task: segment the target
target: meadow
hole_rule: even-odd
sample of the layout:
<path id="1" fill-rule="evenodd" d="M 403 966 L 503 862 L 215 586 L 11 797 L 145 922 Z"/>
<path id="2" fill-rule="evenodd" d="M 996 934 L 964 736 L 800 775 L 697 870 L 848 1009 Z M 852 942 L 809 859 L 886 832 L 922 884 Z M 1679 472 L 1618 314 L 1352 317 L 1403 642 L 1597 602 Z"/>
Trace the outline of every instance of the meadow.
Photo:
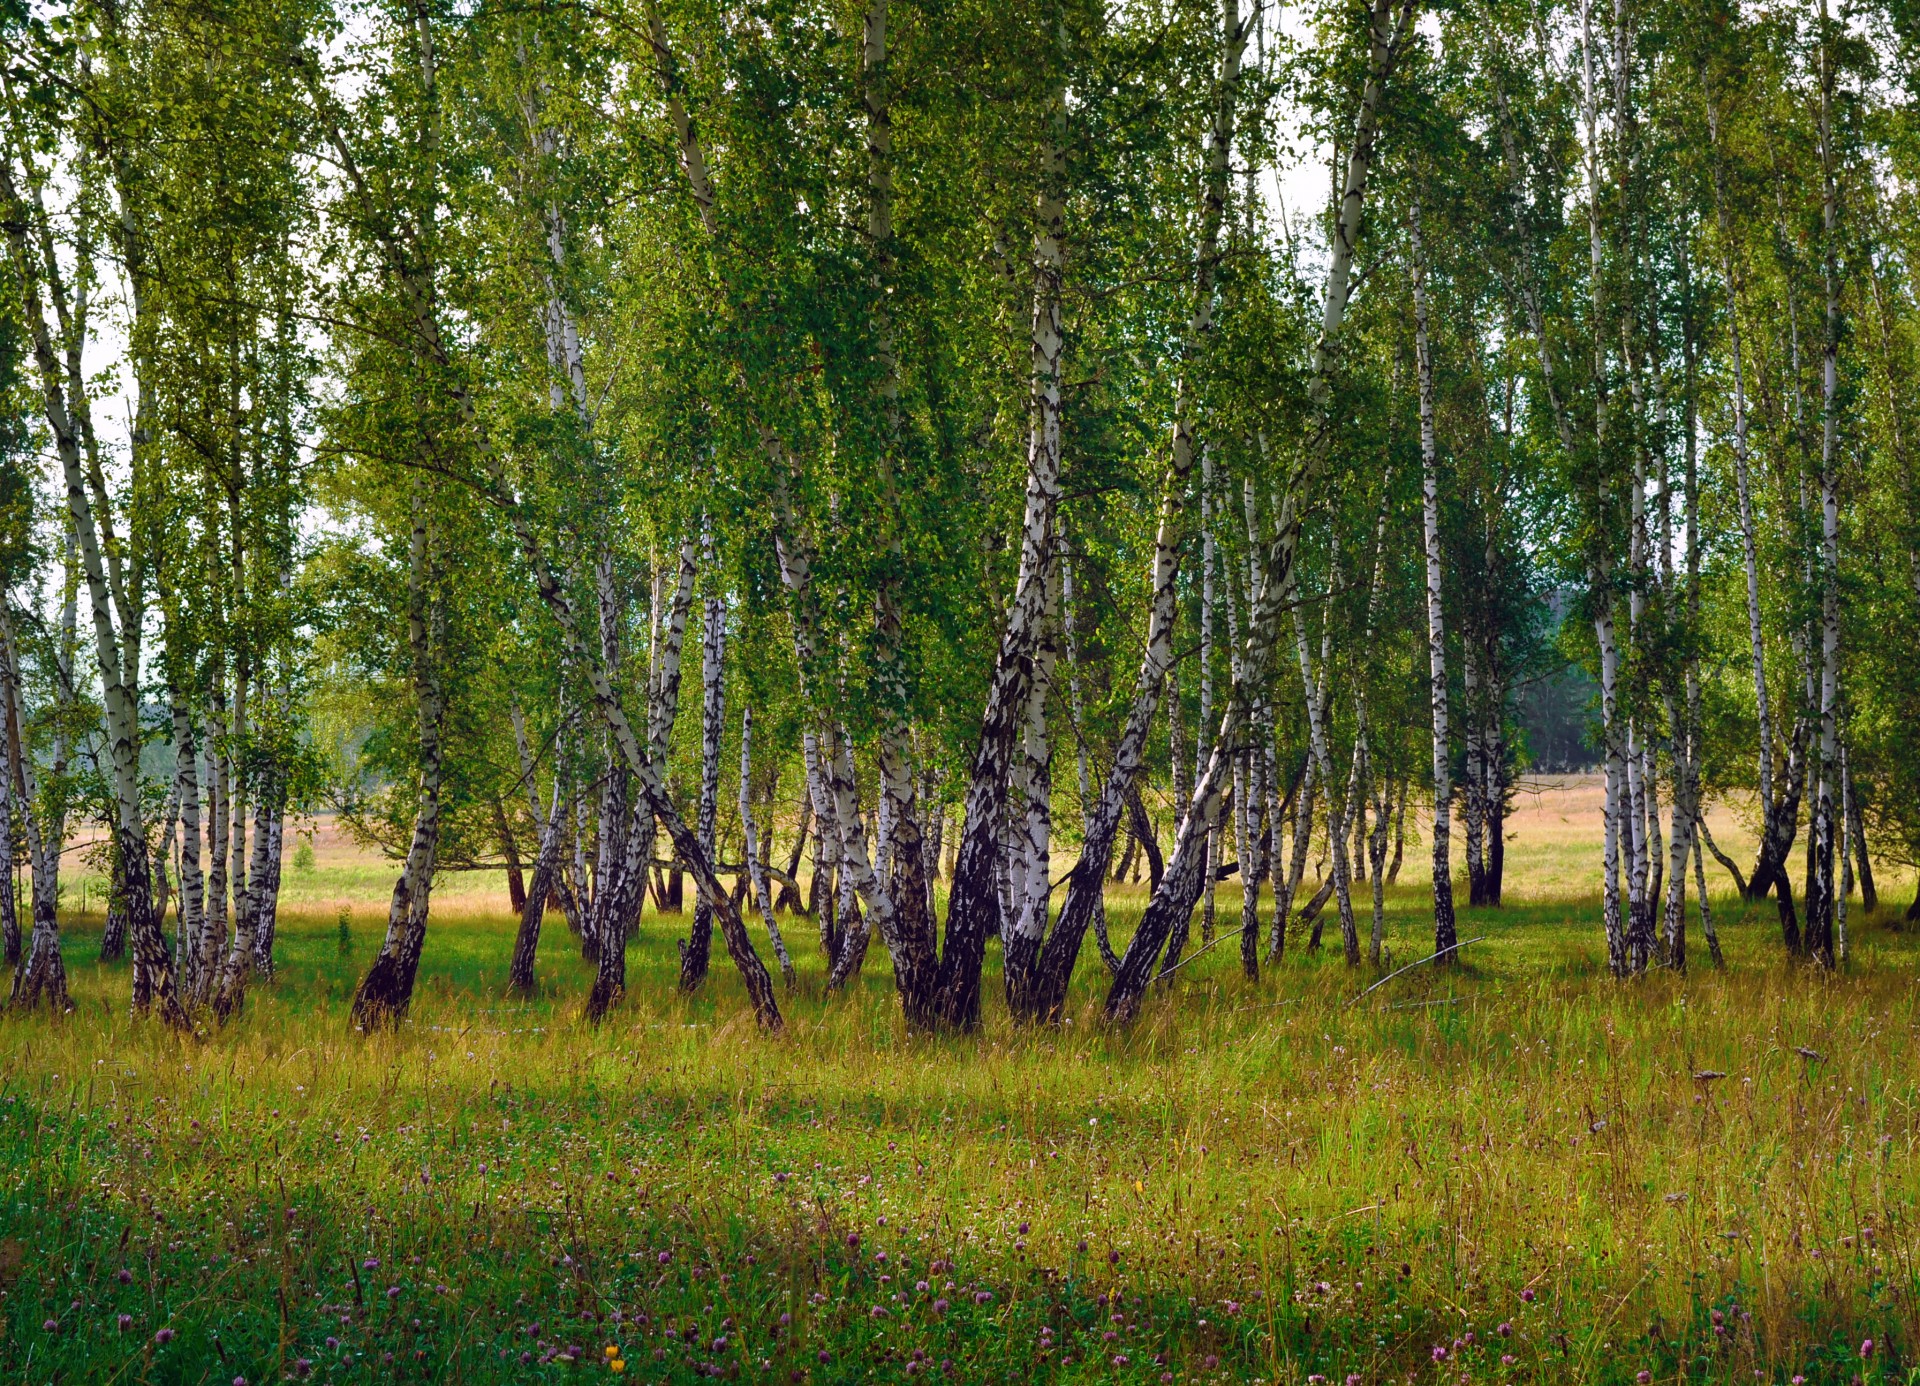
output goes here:
<path id="1" fill-rule="evenodd" d="M 827 998 L 808 924 L 786 924 L 802 972 L 783 1037 L 760 1036 L 724 959 L 703 994 L 675 994 L 677 917 L 646 915 L 631 951 L 629 1000 L 597 1030 L 578 1019 L 590 975 L 557 918 L 543 940 L 540 998 L 501 998 L 513 928 L 495 879 L 454 878 L 436 906 L 413 1015 L 398 1035 L 360 1036 L 346 1022 L 353 982 L 378 945 L 387 868 L 330 839 L 289 879 L 279 974 L 225 1031 L 185 1042 L 127 1016 L 125 967 L 92 961 L 99 915 L 77 910 L 66 935 L 76 1013 L 0 1017 L 0 1380 L 122 1383 L 693 1381 L 1201 1382 L 1907 1382 L 1920 1380 L 1916 938 L 1899 923 L 1912 881 L 1885 880 L 1880 914 L 1853 918 L 1853 957 L 1842 975 L 1821 976 L 1782 961 L 1772 907 L 1714 898 L 1728 967 L 1711 969 L 1695 923 L 1693 972 L 1608 980 L 1594 902 L 1555 883 L 1593 879 L 1587 789 L 1561 784 L 1516 816 L 1508 906 L 1462 913 L 1460 965 L 1416 968 L 1361 998 L 1379 973 L 1299 948 L 1251 985 L 1226 946 L 1185 967 L 1125 1034 L 1098 1023 L 1104 971 L 1088 946 L 1067 1025 L 1017 1029 L 994 999 L 981 1034 L 963 1039 L 908 1036 L 879 950 L 850 994 Z M 1417 959 L 1431 926 L 1418 848 L 1388 900 L 1398 961 Z M 1139 888 L 1116 887 L 1110 911 L 1122 939 L 1144 903 Z M 1739 823 L 1715 821 L 1716 836 L 1744 855 Z"/>

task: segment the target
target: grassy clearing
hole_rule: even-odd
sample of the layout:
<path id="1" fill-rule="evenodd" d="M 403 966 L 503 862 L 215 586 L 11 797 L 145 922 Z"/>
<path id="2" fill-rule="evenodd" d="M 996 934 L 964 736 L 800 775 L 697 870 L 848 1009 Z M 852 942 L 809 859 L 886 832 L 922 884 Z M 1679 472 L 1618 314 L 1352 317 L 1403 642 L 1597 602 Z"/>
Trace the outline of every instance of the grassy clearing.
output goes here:
<path id="1" fill-rule="evenodd" d="M 1218 948 L 1123 1036 L 1097 1024 L 1098 962 L 1089 947 L 1072 1024 L 1025 1033 L 992 1007 L 983 1034 L 959 1041 L 907 1037 L 879 953 L 854 994 L 827 1002 L 812 982 L 787 1000 L 788 1035 L 762 1039 L 729 972 L 692 1000 L 673 995 L 675 920 L 648 920 L 632 952 L 633 995 L 614 1023 L 592 1032 L 575 1018 L 589 978 L 557 924 L 543 953 L 544 1000 L 499 999 L 512 925 L 500 910 L 437 911 L 413 1022 L 396 1038 L 350 1035 L 346 999 L 377 938 L 368 909 L 343 955 L 332 910 L 290 915 L 280 979 L 212 1042 L 182 1044 L 124 1018 L 125 971 L 93 964 L 85 921 L 70 936 L 76 1016 L 0 1018 L 0 1377 L 35 1382 L 369 1381 L 744 1380 L 1168 1381 L 1571 1382 L 1917 1380 L 1916 939 L 1882 919 L 1860 925 L 1850 973 L 1823 980 L 1777 963 L 1771 912 L 1718 901 L 1731 967 L 1619 986 L 1605 980 L 1592 905 L 1553 900 L 1464 916 L 1465 965 L 1416 971 L 1349 1008 L 1372 974 L 1300 952 L 1255 987 Z M 1405 958 L 1423 929 L 1417 884 L 1391 896 Z M 793 923 L 803 974 L 821 975 L 802 921 Z M 1140 908 L 1130 891 L 1113 908 L 1123 935 Z"/>

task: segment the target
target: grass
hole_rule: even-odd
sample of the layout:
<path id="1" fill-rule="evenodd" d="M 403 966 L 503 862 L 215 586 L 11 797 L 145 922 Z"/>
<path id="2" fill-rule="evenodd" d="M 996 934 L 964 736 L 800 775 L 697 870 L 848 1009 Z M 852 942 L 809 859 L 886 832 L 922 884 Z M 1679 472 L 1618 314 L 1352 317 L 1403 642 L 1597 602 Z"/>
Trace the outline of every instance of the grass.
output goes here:
<path id="1" fill-rule="evenodd" d="M 1098 1024 L 1100 964 L 1088 945 L 1070 1025 L 1021 1031 L 994 1005 L 977 1037 L 914 1039 L 900 1025 L 880 951 L 851 995 L 827 1000 L 804 920 L 787 926 L 804 974 L 782 1039 L 760 1037 L 724 958 L 703 995 L 674 994 L 676 920 L 648 918 L 631 954 L 631 999 L 598 1031 L 576 1018 L 589 977 L 562 926 L 546 936 L 541 1000 L 500 999 L 512 923 L 479 901 L 437 910 L 412 1021 L 395 1037 L 351 1034 L 345 1008 L 382 916 L 370 903 L 342 955 L 332 903 L 288 915 L 278 982 L 255 990 L 242 1020 L 207 1041 L 181 1042 L 125 1016 L 126 970 L 93 963 L 88 918 L 68 935 L 76 1014 L 0 1017 L 0 1380 L 92 1382 L 743 1380 L 1165 1381 L 1557 1382 L 1918 1381 L 1916 936 L 1856 916 L 1854 960 L 1844 976 L 1820 977 L 1780 962 L 1771 912 L 1717 900 L 1729 969 L 1608 981 L 1592 903 L 1541 888 L 1523 860 L 1521 905 L 1463 913 L 1464 965 L 1415 971 L 1350 1005 L 1376 974 L 1301 951 L 1253 986 L 1223 946 L 1188 968 L 1125 1035 Z M 1414 881 L 1389 896 L 1404 961 L 1419 955 L 1423 889 Z M 1112 912 L 1122 935 L 1138 917 L 1139 892 L 1117 891 Z"/>

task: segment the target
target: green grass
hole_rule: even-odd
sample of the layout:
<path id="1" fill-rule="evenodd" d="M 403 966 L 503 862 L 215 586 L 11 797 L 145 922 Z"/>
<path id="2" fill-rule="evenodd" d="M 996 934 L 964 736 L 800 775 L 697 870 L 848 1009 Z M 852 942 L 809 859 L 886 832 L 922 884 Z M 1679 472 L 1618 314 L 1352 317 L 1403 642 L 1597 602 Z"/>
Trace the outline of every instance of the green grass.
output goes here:
<path id="1" fill-rule="evenodd" d="M 853 994 L 827 999 L 806 921 L 786 925 L 804 974 L 782 1038 L 758 1035 L 723 954 L 703 995 L 674 994 L 676 919 L 648 917 L 630 955 L 630 1000 L 597 1031 L 577 1019 L 589 976 L 563 926 L 549 924 L 539 1001 L 501 999 L 512 921 L 476 905 L 436 910 L 414 1013 L 396 1037 L 352 1034 L 345 1009 L 384 912 L 358 909 L 350 957 L 338 952 L 333 908 L 288 914 L 279 976 L 224 1033 L 185 1043 L 125 1016 L 126 968 L 91 962 L 97 913 L 67 934 L 77 1013 L 0 1019 L 0 1380 L 265 1383 L 307 1372 L 312 1381 L 536 1382 L 614 1377 L 602 1349 L 617 1346 L 627 1379 L 1079 1381 L 1528 1381 L 1907 1381 L 1919 1354 L 1915 937 L 1856 917 L 1852 967 L 1830 979 L 1780 963 L 1771 912 L 1718 901 L 1730 969 L 1611 983 L 1590 902 L 1551 901 L 1463 915 L 1464 966 L 1420 969 L 1349 1006 L 1376 973 L 1298 951 L 1257 986 L 1241 980 L 1231 942 L 1189 967 L 1125 1035 L 1098 1024 L 1100 965 L 1089 942 L 1069 1025 L 1021 1031 L 998 1005 L 997 952 L 984 1031 L 964 1040 L 908 1037 L 878 947 Z M 1392 932 L 1404 962 L 1423 954 L 1420 887 L 1394 891 Z M 1128 891 L 1113 906 L 1123 935 L 1140 908 Z M 541 1356 L 577 1343 L 578 1365 Z"/>

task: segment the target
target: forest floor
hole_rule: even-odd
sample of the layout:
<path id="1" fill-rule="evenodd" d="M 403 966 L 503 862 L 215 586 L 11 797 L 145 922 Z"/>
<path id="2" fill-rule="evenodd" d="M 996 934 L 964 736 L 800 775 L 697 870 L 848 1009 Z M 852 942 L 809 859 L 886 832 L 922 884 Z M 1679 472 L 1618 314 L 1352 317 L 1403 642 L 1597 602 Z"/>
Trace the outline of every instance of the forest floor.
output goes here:
<path id="1" fill-rule="evenodd" d="M 761 1037 L 723 954 L 701 995 L 675 994 L 677 918 L 647 916 L 630 953 L 630 997 L 598 1030 L 578 1019 L 590 976 L 563 924 L 549 920 L 535 1001 L 500 996 L 513 929 L 495 874 L 438 893 L 415 1008 L 398 1035 L 361 1037 L 346 1022 L 352 986 L 378 944 L 392 868 L 322 832 L 310 871 L 288 868 L 279 975 L 224 1032 L 184 1042 L 126 1016 L 126 965 L 94 962 L 99 913 L 77 911 L 65 936 L 77 1013 L 0 1018 L 0 1381 L 125 1383 L 691 1381 L 1361 1382 L 1920 1381 L 1920 934 L 1900 925 L 1912 880 L 1884 879 L 1879 915 L 1853 918 L 1853 959 L 1834 977 L 1783 962 L 1772 907 L 1739 903 L 1710 864 L 1726 969 L 1709 967 L 1695 919 L 1692 972 L 1610 981 L 1598 930 L 1592 785 L 1545 784 L 1510 824 L 1508 905 L 1461 912 L 1462 963 L 1416 969 L 1357 1000 L 1380 973 L 1292 940 L 1285 963 L 1248 983 L 1231 942 L 1191 964 L 1123 1035 L 1098 1023 L 1104 969 L 1088 944 L 1067 1025 L 1026 1031 L 1005 1019 L 993 949 L 986 1025 L 964 1039 L 907 1035 L 879 948 L 851 994 L 829 999 L 807 921 L 785 926 L 802 973 L 780 1038 Z M 1389 937 L 1402 963 L 1424 955 L 1431 925 L 1416 844 L 1389 902 Z M 1110 907 L 1122 943 L 1144 901 L 1122 886 Z M 1743 865 L 1750 840 L 1731 815 L 1714 832 Z M 1238 923 L 1238 889 L 1221 890 L 1222 928 Z"/>

